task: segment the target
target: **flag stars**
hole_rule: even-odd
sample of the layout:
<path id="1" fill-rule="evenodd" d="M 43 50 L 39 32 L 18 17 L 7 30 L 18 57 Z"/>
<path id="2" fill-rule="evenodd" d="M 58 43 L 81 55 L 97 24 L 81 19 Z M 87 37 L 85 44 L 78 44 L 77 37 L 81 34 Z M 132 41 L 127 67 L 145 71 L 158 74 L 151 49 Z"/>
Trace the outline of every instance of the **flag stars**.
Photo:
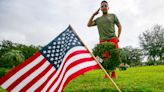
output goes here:
<path id="1" fill-rule="evenodd" d="M 64 48 L 64 51 L 66 51 L 66 48 Z"/>
<path id="2" fill-rule="evenodd" d="M 71 43 L 68 43 L 68 45 L 71 45 Z"/>
<path id="3" fill-rule="evenodd" d="M 50 57 L 50 54 L 47 54 L 46 57 Z"/>
<path id="4" fill-rule="evenodd" d="M 59 55 L 62 55 L 62 52 L 60 52 Z"/>
<path id="5" fill-rule="evenodd" d="M 78 41 L 74 40 L 75 43 Z"/>
<path id="6" fill-rule="evenodd" d="M 55 60 L 58 60 L 58 57 L 55 57 Z"/>
<path id="7" fill-rule="evenodd" d="M 60 49 L 60 51 L 63 51 L 63 49 Z"/>
<path id="8" fill-rule="evenodd" d="M 82 43 L 78 42 L 79 45 Z"/>
<path id="9" fill-rule="evenodd" d="M 48 50 L 48 53 L 51 53 L 51 50 Z"/>
<path id="10" fill-rule="evenodd" d="M 62 38 L 58 38 L 59 42 L 61 39 Z"/>
<path id="11" fill-rule="evenodd" d="M 59 42 L 56 43 L 61 44 L 60 40 Z"/>
<path id="12" fill-rule="evenodd" d="M 51 54 L 52 57 L 54 57 L 54 54 Z"/>
<path id="13" fill-rule="evenodd" d="M 57 67 L 59 67 L 59 64 L 57 64 Z"/>
<path id="14" fill-rule="evenodd" d="M 56 42 L 53 42 L 53 45 L 56 45 Z"/>
<path id="15" fill-rule="evenodd" d="M 62 63 L 64 57 L 68 50 L 73 47 L 79 45 L 81 45 L 81 43 L 77 37 L 76 34 L 75 34 L 70 30 L 68 29 L 55 39 L 42 50 L 43 55 L 53 64 L 56 69 L 58 69 L 59 68 L 61 63 Z"/>
<path id="16" fill-rule="evenodd" d="M 67 46 L 67 50 L 68 49 L 71 47 Z"/>
<path id="17" fill-rule="evenodd" d="M 53 46 L 53 49 L 57 48 L 55 47 L 57 46 Z"/>
<path id="18" fill-rule="evenodd" d="M 69 30 L 70 35 L 71 33 L 73 32 Z"/>
<path id="19" fill-rule="evenodd" d="M 59 52 L 59 49 L 56 49 L 56 52 Z"/>
<path id="20" fill-rule="evenodd" d="M 51 46 L 48 46 L 48 49 L 51 49 Z"/>
<path id="21" fill-rule="evenodd" d="M 59 44 L 58 46 L 57 44 L 57 48 L 60 48 Z"/>
<path id="22" fill-rule="evenodd" d="M 67 32 L 67 36 L 70 36 L 69 32 L 68 34 Z"/>
<path id="23" fill-rule="evenodd" d="M 60 59 L 63 57 L 59 56 L 59 60 Z"/>
<path id="24" fill-rule="evenodd" d="M 64 46 L 66 49 L 67 45 L 67 44 L 65 44 Z"/>
<path id="25" fill-rule="evenodd" d="M 44 49 L 43 53 L 46 54 L 46 51 Z"/>
<path id="26" fill-rule="evenodd" d="M 72 42 L 72 39 L 70 39 L 69 42 Z"/>
<path id="27" fill-rule="evenodd" d="M 59 56 L 58 52 L 57 54 L 56 52 L 55 56 Z"/>
<path id="28" fill-rule="evenodd" d="M 53 61 L 54 59 L 55 58 L 50 58 L 50 61 Z"/>
<path id="29" fill-rule="evenodd" d="M 56 66 L 57 62 L 57 61 L 55 61 L 54 63 Z"/>
<path id="30" fill-rule="evenodd" d="M 65 36 L 67 34 L 63 33 L 62 36 Z"/>
<path id="31" fill-rule="evenodd" d="M 60 61 L 58 61 L 58 64 L 60 64 Z"/>
<path id="32" fill-rule="evenodd" d="M 55 51 L 56 50 L 52 50 L 53 54 Z"/>
<path id="33" fill-rule="evenodd" d="M 68 32 L 71 30 L 67 29 L 67 33 Z"/>
<path id="34" fill-rule="evenodd" d="M 66 39 L 69 40 L 69 37 L 67 35 Z"/>
<path id="35" fill-rule="evenodd" d="M 71 40 L 72 39 L 75 37 L 71 36 Z"/>
<path id="36" fill-rule="evenodd" d="M 64 44 L 64 41 L 60 42 L 63 44 Z"/>
<path id="37" fill-rule="evenodd" d="M 72 44 L 73 45 L 75 45 L 74 41 Z"/>
<path id="38" fill-rule="evenodd" d="M 65 40 L 65 37 L 62 37 L 62 40 Z"/>

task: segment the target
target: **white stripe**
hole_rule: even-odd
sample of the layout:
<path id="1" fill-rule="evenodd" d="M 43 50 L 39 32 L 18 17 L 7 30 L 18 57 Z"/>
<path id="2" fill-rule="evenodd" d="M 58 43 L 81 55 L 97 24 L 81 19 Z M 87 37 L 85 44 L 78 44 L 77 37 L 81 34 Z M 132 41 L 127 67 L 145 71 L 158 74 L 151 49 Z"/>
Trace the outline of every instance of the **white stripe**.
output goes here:
<path id="1" fill-rule="evenodd" d="M 88 53 L 83 53 L 85 54 L 79 54 L 74 56 L 67 61 L 63 69 L 61 74 L 60 74 L 58 79 L 56 83 L 54 85 L 50 91 L 52 91 L 57 88 L 58 84 L 59 86 L 60 81 L 62 81 L 62 78 L 66 70 L 69 65 L 77 60 L 85 58 L 90 58 L 92 56 Z"/>
<path id="2" fill-rule="evenodd" d="M 63 65 L 63 64 L 66 62 L 62 62 L 59 68 L 53 77 L 52 77 L 44 88 L 43 91 L 46 91 L 51 84 L 52 84 L 53 80 L 57 79 L 56 78 L 59 74 L 61 70 Z M 63 59 L 63 61 L 65 61 L 65 60 L 68 56 L 69 55 L 74 52 L 80 50 L 85 50 L 87 49 L 82 46 L 78 46 L 76 47 L 75 47 L 69 50 L 66 54 Z"/>
<path id="3" fill-rule="evenodd" d="M 55 68 L 53 66 L 46 74 L 33 85 L 26 91 L 29 92 L 33 92 L 44 83 L 47 79 L 55 70 Z"/>
<path id="4" fill-rule="evenodd" d="M 45 61 L 45 63 L 32 73 L 20 83 L 11 91 L 18 92 L 19 91 L 25 86 L 33 79 L 43 71 L 46 69 L 44 68 L 46 68 L 51 64 L 47 61 Z"/>
<path id="5" fill-rule="evenodd" d="M 37 58 L 23 68 L 16 73 L 7 80 L 6 79 L 6 83 L 5 81 L 1 86 L 4 88 L 7 88 L 16 80 L 26 72 L 39 63 L 44 57 L 41 55 L 39 56 L 37 57 L 39 58 Z"/>
<path id="6" fill-rule="evenodd" d="M 69 76 L 70 76 L 76 72 L 84 68 L 91 66 L 97 65 L 97 64 L 94 60 L 92 61 L 81 63 L 68 70 L 65 76 L 64 75 L 64 79 L 63 79 L 59 89 L 58 92 L 61 92 L 64 84 Z"/>

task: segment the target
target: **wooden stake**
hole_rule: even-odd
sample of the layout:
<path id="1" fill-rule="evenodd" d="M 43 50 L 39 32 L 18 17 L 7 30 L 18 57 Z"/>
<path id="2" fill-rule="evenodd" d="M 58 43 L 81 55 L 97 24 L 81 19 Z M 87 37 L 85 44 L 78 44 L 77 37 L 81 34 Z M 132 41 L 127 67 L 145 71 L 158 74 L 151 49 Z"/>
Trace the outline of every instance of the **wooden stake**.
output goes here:
<path id="1" fill-rule="evenodd" d="M 116 89 L 119 91 L 117 92 L 121 92 L 121 91 L 114 81 L 112 79 L 104 68 L 99 62 L 89 49 L 84 43 L 81 38 L 80 38 L 76 32 L 71 26 L 70 24 L 69 26 L 72 30 L 78 37 L 82 43 L 83 43 L 86 48 L 90 53 L 95 60 L 104 72 L 111 81 Z"/>

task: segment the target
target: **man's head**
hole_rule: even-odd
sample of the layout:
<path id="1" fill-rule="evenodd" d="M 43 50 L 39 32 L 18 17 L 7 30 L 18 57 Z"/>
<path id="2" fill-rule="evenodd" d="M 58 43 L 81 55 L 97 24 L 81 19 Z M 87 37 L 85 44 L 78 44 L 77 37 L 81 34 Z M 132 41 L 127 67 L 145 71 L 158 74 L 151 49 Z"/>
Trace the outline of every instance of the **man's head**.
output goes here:
<path id="1" fill-rule="evenodd" d="M 103 14 L 107 14 L 108 12 L 109 7 L 108 6 L 108 2 L 106 1 L 102 1 L 101 4 L 101 12 L 102 10 Z"/>

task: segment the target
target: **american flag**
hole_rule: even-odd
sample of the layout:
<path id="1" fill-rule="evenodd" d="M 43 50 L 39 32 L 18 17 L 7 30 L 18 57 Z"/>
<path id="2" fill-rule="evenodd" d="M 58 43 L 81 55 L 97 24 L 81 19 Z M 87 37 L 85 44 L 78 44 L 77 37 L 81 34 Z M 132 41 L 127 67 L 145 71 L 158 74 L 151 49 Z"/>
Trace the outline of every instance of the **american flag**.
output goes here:
<path id="1" fill-rule="evenodd" d="M 56 38 L 43 48 L 21 64 L 16 67 L 0 79 L 0 86 L 8 91 L 17 92 L 41 92 L 39 91 L 46 92 L 48 91 L 53 92 L 61 92 L 70 81 L 81 74 L 82 74 L 88 71 L 99 68 L 98 64 L 96 63 L 94 59 L 84 45 L 73 31 L 72 27 L 70 25 L 68 28 L 59 35 Z"/>

